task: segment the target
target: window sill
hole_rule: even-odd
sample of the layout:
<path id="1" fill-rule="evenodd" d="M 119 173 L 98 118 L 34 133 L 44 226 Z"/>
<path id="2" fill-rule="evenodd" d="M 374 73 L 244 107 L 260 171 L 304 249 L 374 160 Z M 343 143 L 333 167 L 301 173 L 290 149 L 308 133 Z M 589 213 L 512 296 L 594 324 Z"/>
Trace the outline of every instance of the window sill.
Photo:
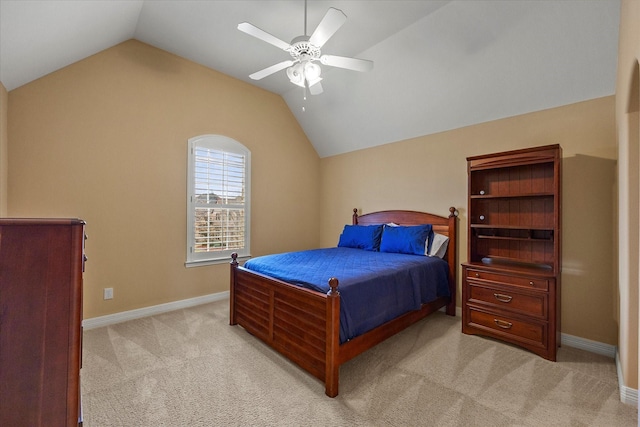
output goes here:
<path id="1" fill-rule="evenodd" d="M 226 264 L 231 263 L 231 257 L 211 259 L 203 260 L 189 261 L 185 262 L 185 267 L 190 268 L 194 267 L 207 266 L 219 264 Z M 249 254 L 244 256 L 238 256 L 237 259 L 239 263 L 243 262 L 247 260 L 252 257 Z"/>

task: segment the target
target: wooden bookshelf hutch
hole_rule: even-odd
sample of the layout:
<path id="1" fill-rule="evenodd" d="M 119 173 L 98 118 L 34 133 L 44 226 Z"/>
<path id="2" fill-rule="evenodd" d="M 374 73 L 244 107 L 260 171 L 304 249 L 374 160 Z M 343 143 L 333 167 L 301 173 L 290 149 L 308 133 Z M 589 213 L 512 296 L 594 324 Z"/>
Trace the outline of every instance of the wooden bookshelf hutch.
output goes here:
<path id="1" fill-rule="evenodd" d="M 549 360 L 555 361 L 560 340 L 561 209 L 561 172 L 562 150 L 559 145 L 545 146 L 466 158 L 468 165 L 468 262 L 463 263 L 462 306 L 462 333 L 490 336 L 525 348 Z"/>

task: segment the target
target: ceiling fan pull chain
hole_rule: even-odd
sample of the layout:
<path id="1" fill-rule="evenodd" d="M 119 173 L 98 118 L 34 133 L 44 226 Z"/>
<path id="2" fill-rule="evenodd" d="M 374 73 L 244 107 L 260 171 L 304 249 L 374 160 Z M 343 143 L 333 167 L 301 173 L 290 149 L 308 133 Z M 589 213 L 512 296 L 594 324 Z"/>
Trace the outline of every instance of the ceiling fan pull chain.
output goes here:
<path id="1" fill-rule="evenodd" d="M 303 99 L 302 108 L 301 108 L 303 113 L 306 112 L 305 103 L 306 103 L 307 95 L 307 90 L 306 83 L 305 86 L 303 88 Z"/>

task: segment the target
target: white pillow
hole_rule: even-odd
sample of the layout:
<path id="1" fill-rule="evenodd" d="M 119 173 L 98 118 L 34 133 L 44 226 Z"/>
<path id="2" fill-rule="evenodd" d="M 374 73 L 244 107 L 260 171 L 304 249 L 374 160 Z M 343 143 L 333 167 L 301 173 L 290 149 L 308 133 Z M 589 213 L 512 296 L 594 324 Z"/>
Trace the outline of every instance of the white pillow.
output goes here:
<path id="1" fill-rule="evenodd" d="M 425 255 L 432 256 L 436 256 L 440 258 L 443 258 L 446 252 L 448 245 L 449 237 L 436 233 L 434 233 L 433 241 L 431 247 L 431 251 Z"/>

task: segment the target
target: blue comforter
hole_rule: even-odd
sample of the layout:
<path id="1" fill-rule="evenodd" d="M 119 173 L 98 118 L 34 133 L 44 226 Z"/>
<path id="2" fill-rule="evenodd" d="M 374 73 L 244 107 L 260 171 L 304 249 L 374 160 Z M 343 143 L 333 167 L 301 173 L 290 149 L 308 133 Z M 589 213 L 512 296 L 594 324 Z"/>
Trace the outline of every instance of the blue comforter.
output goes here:
<path id="1" fill-rule="evenodd" d="M 345 342 L 409 311 L 420 309 L 421 304 L 432 301 L 441 296 L 449 296 L 448 279 L 448 265 L 446 261 L 436 257 L 367 251 L 353 248 L 337 247 L 263 256 L 245 262 L 245 268 L 294 284 L 325 293 L 329 291 L 328 280 L 332 277 L 338 278 L 341 297 L 340 330 L 340 342 Z"/>

